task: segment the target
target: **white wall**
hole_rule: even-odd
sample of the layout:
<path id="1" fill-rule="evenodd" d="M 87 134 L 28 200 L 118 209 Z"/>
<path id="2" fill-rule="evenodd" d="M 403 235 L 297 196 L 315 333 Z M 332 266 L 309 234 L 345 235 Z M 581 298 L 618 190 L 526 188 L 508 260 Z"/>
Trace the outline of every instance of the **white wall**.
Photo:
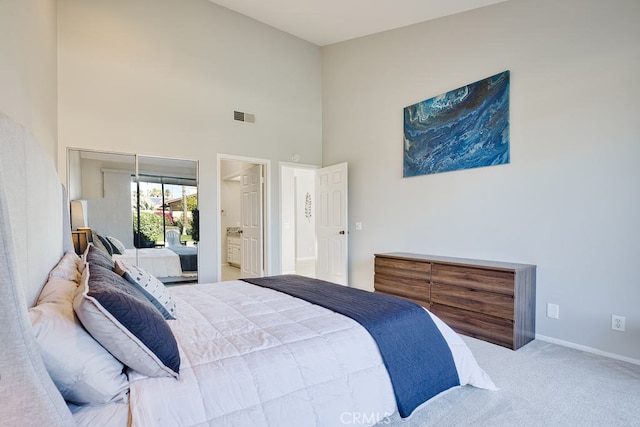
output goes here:
<path id="1" fill-rule="evenodd" d="M 1 0 L 0 5 L 0 111 L 12 118 L 30 131 L 51 157 L 55 160 L 57 147 L 56 80 L 56 0 L 25 1 L 21 0 Z"/>
<path id="2" fill-rule="evenodd" d="M 59 165 L 65 165 L 66 146 L 200 160 L 199 200 L 201 235 L 199 247 L 201 281 L 217 280 L 218 266 L 215 261 L 220 248 L 216 234 L 217 206 L 217 153 L 280 161 L 298 153 L 303 161 L 316 164 L 321 163 L 321 55 L 318 47 L 216 5 L 206 0 L 58 0 L 58 65 Z M 272 198 L 270 216 L 273 220 L 268 271 L 278 272 L 280 267 L 279 252 L 278 190 L 279 170 L 272 170 L 270 181 Z M 256 124 L 233 121 L 234 109 L 255 114 Z"/>
<path id="3" fill-rule="evenodd" d="M 537 334 L 640 360 L 640 287 L 635 266 L 640 258 L 640 166 L 640 125 L 638 103 L 640 96 L 640 2 L 632 0 L 601 1 L 597 0 L 516 0 L 323 48 L 323 164 L 350 162 L 350 283 L 360 288 L 373 289 L 373 253 L 403 251 L 537 264 Z M 511 70 L 511 164 L 403 179 L 402 174 L 403 107 L 505 70 Z M 626 333 L 615 332 L 610 329 L 611 313 L 626 316 Z M 544 317 L 547 302 L 560 304 L 559 320 Z M 354 231 L 354 221 L 362 221 L 363 231 Z"/>

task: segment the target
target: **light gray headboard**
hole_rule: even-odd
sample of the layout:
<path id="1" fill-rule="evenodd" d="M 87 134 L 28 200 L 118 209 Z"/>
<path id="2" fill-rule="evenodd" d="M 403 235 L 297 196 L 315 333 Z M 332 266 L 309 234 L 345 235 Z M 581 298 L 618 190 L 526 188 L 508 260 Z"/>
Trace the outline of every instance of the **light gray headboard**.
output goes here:
<path id="1" fill-rule="evenodd" d="M 34 304 L 51 268 L 56 264 L 70 243 L 68 228 L 64 229 L 65 204 L 63 200 L 64 194 L 52 160 L 24 128 L 0 112 L 0 340 L 2 347 L 0 362 L 0 422 L 4 425 L 36 425 L 59 426 L 73 425 L 73 419 L 63 399 L 47 373 L 35 343 L 28 314 L 28 307 Z"/>

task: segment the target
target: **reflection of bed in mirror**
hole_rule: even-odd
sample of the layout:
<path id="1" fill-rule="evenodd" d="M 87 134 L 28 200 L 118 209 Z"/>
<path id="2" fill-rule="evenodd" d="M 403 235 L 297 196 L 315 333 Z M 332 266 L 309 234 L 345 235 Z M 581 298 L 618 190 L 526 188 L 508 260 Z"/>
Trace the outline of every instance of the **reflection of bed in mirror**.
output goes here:
<path id="1" fill-rule="evenodd" d="M 173 278 L 182 277 L 183 273 L 180 263 L 180 258 L 175 252 L 167 248 L 146 248 L 144 249 L 126 249 L 124 254 L 120 255 L 116 254 L 112 255 L 113 259 L 125 262 L 133 265 L 137 265 L 163 281 L 169 278 Z"/>
<path id="2" fill-rule="evenodd" d="M 181 269 L 183 273 L 193 273 L 197 272 L 197 248 L 193 246 L 176 246 L 167 248 L 179 256 L 179 261 Z"/>
<path id="3" fill-rule="evenodd" d="M 197 247 L 184 245 L 180 242 L 180 236 L 179 231 L 172 229 L 166 231 L 166 243 L 168 248 L 179 256 L 181 270 L 184 272 L 197 272 Z"/>
<path id="4" fill-rule="evenodd" d="M 197 248 L 192 246 L 193 251 L 184 251 L 185 255 L 181 256 L 174 250 L 161 245 L 175 245 L 180 246 L 180 233 L 176 230 L 171 230 L 172 241 L 148 247 L 127 248 L 124 243 L 115 237 L 102 235 L 95 230 L 90 233 L 95 237 L 92 241 L 94 246 L 106 253 L 115 261 L 131 265 L 136 265 L 159 279 L 164 283 L 193 282 L 197 280 Z"/>

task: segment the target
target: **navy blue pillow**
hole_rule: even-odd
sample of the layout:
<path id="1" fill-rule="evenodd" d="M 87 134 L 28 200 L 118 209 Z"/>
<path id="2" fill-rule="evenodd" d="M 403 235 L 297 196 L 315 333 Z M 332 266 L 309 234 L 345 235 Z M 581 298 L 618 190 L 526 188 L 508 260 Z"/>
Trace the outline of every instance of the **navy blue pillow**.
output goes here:
<path id="1" fill-rule="evenodd" d="M 117 274 L 108 269 L 88 263 L 88 279 L 84 278 L 74 300 L 74 310 L 85 327 L 95 339 L 125 365 L 147 376 L 170 376 L 179 377 L 180 359 L 177 343 L 171 329 L 158 309 L 137 289 Z"/>

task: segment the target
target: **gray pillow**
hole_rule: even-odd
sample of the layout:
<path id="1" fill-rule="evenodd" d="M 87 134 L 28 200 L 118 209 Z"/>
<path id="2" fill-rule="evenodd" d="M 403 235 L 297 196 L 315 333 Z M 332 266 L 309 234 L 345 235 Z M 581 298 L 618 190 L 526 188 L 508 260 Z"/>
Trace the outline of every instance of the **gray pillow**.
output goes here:
<path id="1" fill-rule="evenodd" d="M 92 336 L 112 354 L 127 366 L 144 375 L 155 377 L 171 376 L 179 378 L 180 358 L 177 343 L 171 330 L 162 315 L 141 292 L 111 270 L 89 263 L 83 273 L 83 278 L 74 298 L 74 309 L 79 319 Z"/>
<path id="2" fill-rule="evenodd" d="M 114 261 L 109 255 L 92 244 L 90 244 L 87 249 L 85 260 L 85 262 L 100 266 L 107 269 L 112 270 L 114 266 Z"/>

